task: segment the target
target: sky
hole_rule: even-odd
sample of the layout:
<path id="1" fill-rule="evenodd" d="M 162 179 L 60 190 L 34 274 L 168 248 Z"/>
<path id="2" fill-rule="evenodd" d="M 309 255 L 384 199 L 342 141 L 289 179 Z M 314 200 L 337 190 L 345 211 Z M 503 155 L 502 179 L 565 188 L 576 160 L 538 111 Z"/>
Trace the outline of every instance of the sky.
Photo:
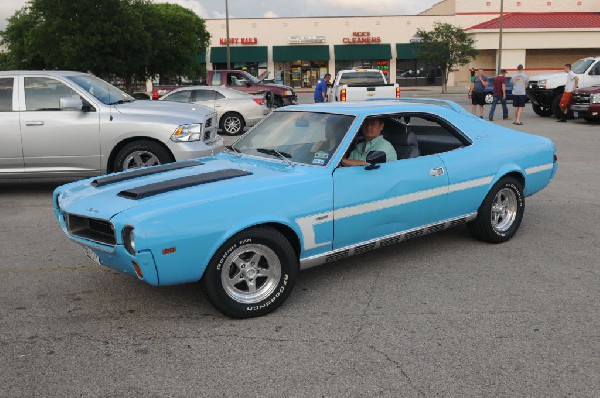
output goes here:
<path id="1" fill-rule="evenodd" d="M 259 17 L 298 17 L 321 16 L 337 16 L 390 15 L 413 15 L 425 10 L 441 0 L 275 0 L 228 0 L 230 18 Z M 225 0 L 151 0 L 155 2 L 166 2 L 179 4 L 194 11 L 200 16 L 206 19 L 219 18 L 225 18 Z M 5 28 L 7 23 L 6 19 L 14 14 L 16 10 L 22 8 L 28 0 L 0 0 L 0 31 Z"/>

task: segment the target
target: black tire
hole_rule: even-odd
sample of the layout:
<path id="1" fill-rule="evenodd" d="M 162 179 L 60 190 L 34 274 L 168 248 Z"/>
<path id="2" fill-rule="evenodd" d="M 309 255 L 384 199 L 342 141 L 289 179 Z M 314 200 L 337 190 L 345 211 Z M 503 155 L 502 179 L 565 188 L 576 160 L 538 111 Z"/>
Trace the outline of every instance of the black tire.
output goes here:
<path id="1" fill-rule="evenodd" d="M 145 140 L 138 140 L 126 144 L 118 153 L 115 158 L 113 165 L 113 171 L 115 172 L 149 166 L 151 166 L 169 163 L 174 161 L 172 154 L 161 144 L 156 142 Z"/>
<path id="2" fill-rule="evenodd" d="M 230 239 L 220 247 L 211 260 L 204 274 L 204 281 L 209 301 L 222 313 L 233 318 L 246 318 L 263 316 L 273 311 L 283 303 L 291 292 L 295 284 L 299 267 L 298 259 L 290 243 L 280 232 L 268 227 L 255 227 L 241 232 Z"/>
<path id="3" fill-rule="evenodd" d="M 525 199 L 522 184 L 513 177 L 504 177 L 497 182 L 491 189 L 479 208 L 477 216 L 475 220 L 467 224 L 470 233 L 477 239 L 485 242 L 494 243 L 499 243 L 506 242 L 514 236 L 519 228 L 523 217 L 525 206 Z M 494 203 L 501 203 L 500 209 L 494 210 Z"/>
<path id="4" fill-rule="evenodd" d="M 539 116 L 543 117 L 547 117 L 552 115 L 552 110 L 549 108 L 544 108 L 538 105 L 534 104 L 532 104 L 532 108 L 534 112 L 535 113 Z"/>
<path id="5" fill-rule="evenodd" d="M 281 97 L 275 96 L 274 101 L 273 99 L 272 109 L 275 109 L 283 107 L 284 105 L 283 101 Z"/>
<path id="6" fill-rule="evenodd" d="M 221 117 L 220 122 L 220 128 L 223 134 L 231 136 L 236 135 L 242 134 L 244 130 L 245 126 L 245 121 L 243 117 L 239 114 L 235 112 L 228 112 Z"/>

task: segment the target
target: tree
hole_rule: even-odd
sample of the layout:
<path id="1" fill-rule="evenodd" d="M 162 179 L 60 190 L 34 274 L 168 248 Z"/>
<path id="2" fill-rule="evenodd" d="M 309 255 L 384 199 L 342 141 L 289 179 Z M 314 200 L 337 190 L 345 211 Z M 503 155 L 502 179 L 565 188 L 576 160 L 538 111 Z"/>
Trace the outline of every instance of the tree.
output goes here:
<path id="1" fill-rule="evenodd" d="M 468 36 L 462 28 L 446 23 L 435 22 L 433 30 L 429 31 L 418 29 L 416 34 L 423 40 L 416 44 L 416 58 L 425 60 L 432 65 L 438 66 L 443 70 L 442 93 L 447 93 L 447 86 L 448 74 L 457 66 L 462 66 L 477 56 L 478 52 L 474 46 L 475 40 Z"/>
<path id="2" fill-rule="evenodd" d="M 0 32 L 2 39 L 0 43 L 6 47 L 6 51 L 2 55 L 2 62 L 0 66 L 3 70 L 14 69 L 42 69 L 46 67 L 45 63 L 42 56 L 33 43 L 33 34 L 34 28 L 41 22 L 41 17 L 38 13 L 32 12 L 28 6 L 26 6 L 16 11 L 14 15 L 8 18 L 8 24 L 5 31 Z"/>
<path id="3" fill-rule="evenodd" d="M 146 26 L 152 37 L 153 47 L 152 55 L 147 66 L 150 75 L 158 74 L 162 77 L 169 76 L 184 76 L 194 79 L 202 72 L 198 60 L 199 54 L 205 51 L 209 43 L 210 35 L 206 30 L 204 20 L 198 16 L 192 11 L 176 4 L 160 3 L 149 5 L 147 20 L 154 22 Z"/>

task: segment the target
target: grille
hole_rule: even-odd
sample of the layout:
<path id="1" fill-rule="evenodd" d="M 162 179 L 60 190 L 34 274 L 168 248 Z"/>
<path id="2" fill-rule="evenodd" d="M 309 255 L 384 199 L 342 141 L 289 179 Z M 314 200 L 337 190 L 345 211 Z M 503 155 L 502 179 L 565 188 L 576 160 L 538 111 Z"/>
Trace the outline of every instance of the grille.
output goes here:
<path id="1" fill-rule="evenodd" d="M 214 119 L 210 118 L 205 121 L 205 127 L 208 128 L 212 126 L 213 120 Z"/>
<path id="2" fill-rule="evenodd" d="M 210 139 L 211 137 L 211 131 L 205 131 L 203 136 L 205 141 Z"/>
<path id="3" fill-rule="evenodd" d="M 574 94 L 573 97 L 573 103 L 578 104 L 589 104 L 590 102 L 590 94 Z"/>
<path id="4" fill-rule="evenodd" d="M 116 243 L 116 239 L 114 229 L 111 223 L 107 221 L 91 218 L 68 214 L 66 218 L 67 220 L 68 230 L 71 235 L 105 245 L 114 246 Z"/>
<path id="5" fill-rule="evenodd" d="M 529 88 L 532 89 L 537 89 L 539 88 L 538 83 L 537 81 L 530 81 L 529 84 Z"/>

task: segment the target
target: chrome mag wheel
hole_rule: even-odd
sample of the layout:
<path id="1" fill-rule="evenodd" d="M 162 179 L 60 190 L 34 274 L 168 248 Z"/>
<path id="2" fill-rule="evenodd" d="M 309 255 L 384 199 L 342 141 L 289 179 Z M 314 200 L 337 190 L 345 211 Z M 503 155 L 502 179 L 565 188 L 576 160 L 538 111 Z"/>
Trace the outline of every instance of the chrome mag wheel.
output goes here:
<path id="1" fill-rule="evenodd" d="M 157 156 L 151 152 L 147 151 L 134 151 L 127 156 L 124 160 L 122 166 L 123 170 L 134 169 L 150 166 L 160 165 L 161 163 Z"/>
<path id="2" fill-rule="evenodd" d="M 239 133 L 241 129 L 241 122 L 239 118 L 234 116 L 230 116 L 225 118 L 224 125 L 224 129 L 227 134 L 234 135 Z"/>
<path id="3" fill-rule="evenodd" d="M 497 193 L 493 201 L 491 211 L 491 223 L 493 229 L 499 232 L 506 232 L 513 224 L 517 216 L 518 208 L 518 200 L 514 191 L 508 188 L 504 188 Z"/>

